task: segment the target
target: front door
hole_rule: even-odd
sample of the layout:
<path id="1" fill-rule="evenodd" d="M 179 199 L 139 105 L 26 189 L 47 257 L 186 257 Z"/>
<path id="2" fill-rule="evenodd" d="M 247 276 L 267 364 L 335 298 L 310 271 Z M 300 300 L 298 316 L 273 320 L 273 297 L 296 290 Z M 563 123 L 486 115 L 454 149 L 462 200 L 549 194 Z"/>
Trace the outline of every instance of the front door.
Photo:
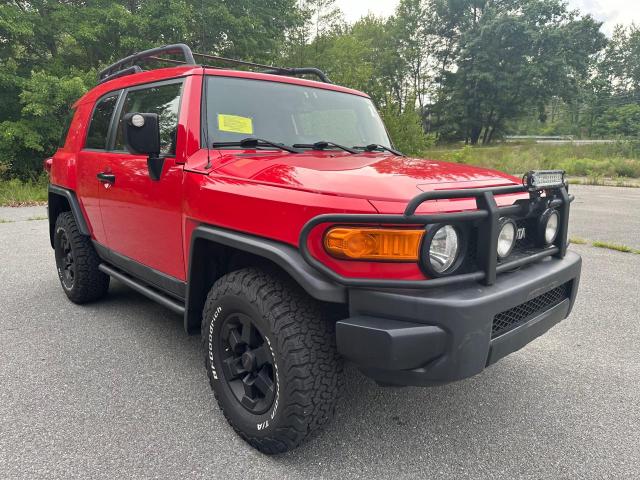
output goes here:
<path id="1" fill-rule="evenodd" d="M 180 280 L 185 280 L 182 234 L 182 192 L 183 166 L 175 161 L 178 124 L 178 114 L 182 89 L 182 81 L 172 81 L 126 89 L 119 104 L 111 148 L 103 167 L 106 178 L 100 202 L 102 217 L 107 239 L 107 246 L 114 252 L 144 266 Z M 129 112 L 158 113 L 160 120 L 162 154 L 166 157 L 160 181 L 154 181 L 149 177 L 146 156 L 128 153 L 124 145 L 121 124 L 122 117 Z M 138 267 L 133 263 L 133 271 Z"/>

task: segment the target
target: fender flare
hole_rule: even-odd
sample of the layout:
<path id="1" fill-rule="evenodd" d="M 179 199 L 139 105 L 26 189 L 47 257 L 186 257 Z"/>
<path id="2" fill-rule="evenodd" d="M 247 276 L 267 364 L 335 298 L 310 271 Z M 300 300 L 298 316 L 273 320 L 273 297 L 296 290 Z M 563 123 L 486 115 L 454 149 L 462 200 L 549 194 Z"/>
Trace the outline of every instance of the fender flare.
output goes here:
<path id="1" fill-rule="evenodd" d="M 61 211 L 56 208 L 53 213 L 55 202 L 52 201 L 52 197 L 61 197 L 66 200 L 73 215 L 79 231 L 82 235 L 91 236 L 91 232 L 76 195 L 74 191 L 60 186 L 50 184 L 48 188 L 48 214 L 50 229 L 50 240 L 53 247 L 53 232 L 57 215 L 55 210 Z"/>
<path id="2" fill-rule="evenodd" d="M 203 292 L 203 288 L 210 288 L 199 285 L 197 267 L 198 259 L 198 242 L 209 242 L 244 251 L 269 260 L 281 268 L 311 296 L 321 301 L 335 303 L 347 303 L 347 289 L 343 286 L 333 282 L 306 262 L 297 248 L 284 243 L 261 237 L 245 234 L 207 225 L 200 225 L 193 230 L 190 241 L 190 247 L 188 277 L 185 304 L 186 302 L 184 325 L 187 332 L 196 331 L 200 326 L 202 297 L 206 298 L 208 292 Z"/>

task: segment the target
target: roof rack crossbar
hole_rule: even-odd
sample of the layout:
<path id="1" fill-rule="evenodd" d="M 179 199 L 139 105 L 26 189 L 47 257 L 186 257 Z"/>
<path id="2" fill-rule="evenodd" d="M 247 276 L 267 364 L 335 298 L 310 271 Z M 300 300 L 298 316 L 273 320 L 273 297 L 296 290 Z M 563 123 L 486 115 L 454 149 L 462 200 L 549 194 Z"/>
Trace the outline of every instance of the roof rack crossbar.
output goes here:
<path id="1" fill-rule="evenodd" d="M 242 60 L 233 59 L 219 56 L 194 52 L 193 55 L 197 57 L 207 58 L 206 59 L 219 61 L 229 63 L 246 66 L 261 68 L 269 69 L 274 67 L 268 65 Z"/>
<path id="2" fill-rule="evenodd" d="M 165 62 L 172 63 L 178 65 L 188 65 L 186 61 L 167 58 L 163 58 L 155 56 L 149 56 L 151 57 L 147 57 L 147 59 L 161 62 Z"/>
<path id="3" fill-rule="evenodd" d="M 284 67 L 271 67 L 271 70 L 266 70 L 262 73 L 274 74 L 276 75 L 295 76 L 308 74 L 317 76 L 322 82 L 327 83 L 332 83 L 328 76 L 321 70 L 317 68 L 313 67 L 290 68 Z"/>
<path id="4" fill-rule="evenodd" d="M 122 59 L 99 72 L 98 77 L 99 83 L 122 76 L 143 71 L 134 63 L 138 61 L 151 60 L 172 63 L 178 65 L 197 65 L 194 56 L 226 63 L 262 69 L 260 73 L 288 76 L 313 75 L 319 78 L 323 83 L 333 83 L 322 70 L 312 67 L 296 68 L 272 66 L 253 62 L 194 52 L 185 44 L 174 44 L 143 51 Z M 158 57 L 164 54 L 182 54 L 184 60 L 165 58 Z M 216 66 L 208 65 L 201 65 L 210 68 L 222 68 Z"/>
<path id="5" fill-rule="evenodd" d="M 129 56 L 107 67 L 98 73 L 98 82 L 102 83 L 111 77 L 116 73 L 121 71 L 128 66 L 130 67 L 134 66 L 136 61 L 148 59 L 155 56 L 165 54 L 181 54 L 184 58 L 184 63 L 190 65 L 196 65 L 191 49 L 186 44 L 173 44 L 143 51 Z"/>
<path id="6" fill-rule="evenodd" d="M 296 68 L 284 67 L 280 67 L 241 60 L 233 59 L 214 55 L 204 54 L 193 52 L 194 56 L 228 63 L 259 68 L 264 69 L 262 73 L 291 76 L 305 75 L 308 74 L 317 76 L 323 83 L 332 83 L 326 74 L 320 69 L 312 67 Z"/>
<path id="7" fill-rule="evenodd" d="M 141 67 L 137 65 L 132 65 L 132 66 L 119 70 L 104 77 L 98 82 L 101 83 L 120 77 L 132 74 L 139 73 L 143 71 Z"/>

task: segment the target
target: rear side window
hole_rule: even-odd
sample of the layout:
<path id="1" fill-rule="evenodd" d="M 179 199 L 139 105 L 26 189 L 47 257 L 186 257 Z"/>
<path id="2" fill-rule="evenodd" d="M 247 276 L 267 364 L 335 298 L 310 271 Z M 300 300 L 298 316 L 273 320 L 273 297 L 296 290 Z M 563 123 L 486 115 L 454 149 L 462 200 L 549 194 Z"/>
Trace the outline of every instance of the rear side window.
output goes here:
<path id="1" fill-rule="evenodd" d="M 114 149 L 120 151 L 125 150 L 122 130 L 121 126 L 124 115 L 128 113 L 155 113 L 159 115 L 160 136 L 161 144 L 161 153 L 171 155 L 175 154 L 178 123 L 178 116 L 181 94 L 182 83 L 173 83 L 129 91 L 126 96 L 119 119 Z"/>
<path id="2" fill-rule="evenodd" d="M 59 141 L 58 145 L 61 149 L 65 146 L 67 138 L 75 112 L 75 109 L 71 109 L 69 113 L 65 117 L 63 123 L 63 127 Z"/>
<path id="3" fill-rule="evenodd" d="M 118 94 L 101 99 L 95 106 L 85 144 L 85 148 L 98 149 L 102 150 L 106 149 L 107 139 L 111 119 L 117 103 Z"/>

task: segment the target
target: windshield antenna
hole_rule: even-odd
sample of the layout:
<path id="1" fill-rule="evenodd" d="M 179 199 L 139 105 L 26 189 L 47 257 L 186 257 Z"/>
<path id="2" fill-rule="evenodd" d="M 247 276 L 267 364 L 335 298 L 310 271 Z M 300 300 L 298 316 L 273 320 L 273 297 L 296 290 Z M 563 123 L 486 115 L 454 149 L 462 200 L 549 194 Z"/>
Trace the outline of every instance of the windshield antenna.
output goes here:
<path id="1" fill-rule="evenodd" d="M 205 168 L 207 169 L 211 168 L 210 149 L 209 137 L 208 132 L 208 101 L 207 88 L 208 84 L 207 79 L 205 73 L 205 68 L 203 65 L 203 85 L 202 94 L 204 98 L 204 119 L 202 120 L 204 131 L 206 145 L 207 151 L 207 163 Z"/>

